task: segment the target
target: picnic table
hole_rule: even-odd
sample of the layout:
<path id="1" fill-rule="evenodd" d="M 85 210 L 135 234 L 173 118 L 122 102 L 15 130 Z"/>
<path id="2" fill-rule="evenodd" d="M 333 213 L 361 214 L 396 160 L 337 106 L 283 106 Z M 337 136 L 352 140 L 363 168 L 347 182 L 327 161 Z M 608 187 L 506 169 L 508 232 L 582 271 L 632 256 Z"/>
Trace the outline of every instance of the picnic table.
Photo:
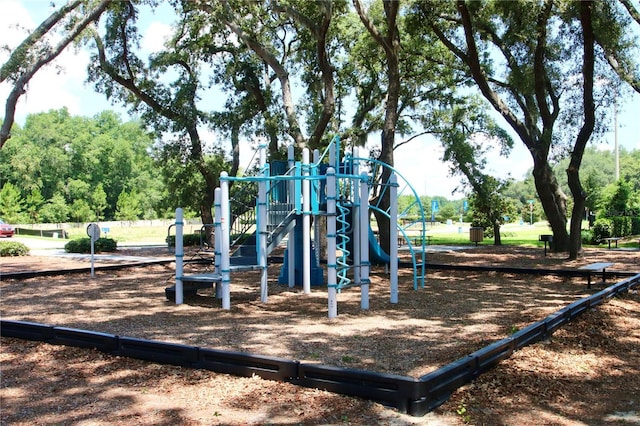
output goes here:
<path id="1" fill-rule="evenodd" d="M 422 245 L 425 241 L 426 239 L 426 244 L 429 245 L 430 245 L 432 236 L 430 235 L 426 235 L 423 237 L 418 236 L 412 238 L 413 244 L 414 245 Z"/>
<path id="2" fill-rule="evenodd" d="M 611 242 L 614 241 L 615 243 L 615 248 L 618 248 L 618 241 L 622 239 L 619 237 L 610 237 L 608 238 L 603 238 L 605 239 L 603 240 L 608 242 L 608 248 L 611 249 Z"/>
<path id="3" fill-rule="evenodd" d="M 597 273 L 602 272 L 602 282 L 606 282 L 606 268 L 612 267 L 613 263 L 603 262 L 596 262 L 598 263 L 593 263 L 582 266 L 577 269 L 579 269 L 588 271 L 587 275 L 588 281 L 588 288 L 591 288 L 591 277 L 592 273 Z"/>
<path id="4" fill-rule="evenodd" d="M 407 236 L 411 245 L 412 244 L 414 246 L 418 246 L 423 244 L 423 242 L 426 242 L 426 245 L 430 245 L 432 237 L 431 235 L 425 235 L 424 237 L 418 236 Z M 398 246 L 400 246 L 404 245 L 405 241 L 405 239 L 403 235 L 398 235 Z"/>

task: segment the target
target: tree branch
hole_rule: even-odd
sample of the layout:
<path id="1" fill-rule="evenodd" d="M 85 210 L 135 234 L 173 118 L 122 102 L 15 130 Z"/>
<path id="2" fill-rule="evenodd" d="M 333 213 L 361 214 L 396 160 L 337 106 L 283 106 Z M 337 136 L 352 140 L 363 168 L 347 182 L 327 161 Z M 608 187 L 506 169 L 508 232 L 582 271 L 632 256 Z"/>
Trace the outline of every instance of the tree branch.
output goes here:
<path id="1" fill-rule="evenodd" d="M 54 12 L 44 21 L 30 34 L 26 37 L 20 45 L 15 48 L 7 61 L 0 69 L 0 83 L 5 81 L 9 76 L 13 72 L 25 63 L 28 51 L 51 29 L 82 3 L 82 0 L 75 0 L 74 2 L 64 5 L 61 9 Z"/>
<path id="2" fill-rule="evenodd" d="M 266 47 L 251 37 L 240 28 L 232 18 L 227 17 L 223 19 L 226 26 L 234 33 L 252 50 L 276 73 L 277 77 L 280 82 L 285 112 L 289 126 L 289 133 L 299 147 L 305 147 L 305 141 L 298 122 L 290 84 L 289 75 L 285 68 L 272 53 L 268 51 Z M 228 15 L 232 16 L 233 14 L 228 1 L 224 0 L 222 2 L 226 10 Z"/>
<path id="3" fill-rule="evenodd" d="M 365 27 L 380 46 L 381 45 L 385 51 L 391 49 L 387 44 L 386 38 L 382 35 L 375 25 L 369 18 L 365 10 L 364 9 L 360 0 L 353 0 L 353 4 L 359 16 Z"/>
<path id="4" fill-rule="evenodd" d="M 548 85 L 545 70 L 545 53 L 547 46 L 547 33 L 546 26 L 553 5 L 551 1 L 546 1 L 544 10 L 538 17 L 536 25 L 538 35 L 534 55 L 534 81 L 535 95 L 543 124 L 543 129 L 551 129 L 553 126 L 554 118 L 548 105 L 546 96 Z"/>
<path id="5" fill-rule="evenodd" d="M 35 74 L 45 65 L 54 60 L 72 41 L 76 39 L 83 30 L 92 22 L 98 19 L 110 4 L 112 0 L 101 0 L 101 2 L 81 19 L 62 39 L 51 52 L 40 58 L 35 63 L 28 67 L 16 81 L 12 90 L 7 99 L 5 109 L 5 117 L 0 130 L 0 148 L 2 148 L 7 140 L 11 137 L 10 130 L 15 120 L 15 107 L 20 96 L 26 92 L 24 88 Z"/>
<path id="6" fill-rule="evenodd" d="M 527 128 L 515 115 L 498 95 L 491 88 L 483 71 L 479 60 L 479 56 L 474 37 L 475 32 L 469 11 L 464 0 L 459 0 L 457 3 L 459 13 L 461 14 L 467 47 L 467 64 L 475 81 L 481 92 L 492 105 L 505 119 L 518 134 L 521 139 L 530 149 L 534 147 L 532 136 Z"/>
<path id="7" fill-rule="evenodd" d="M 640 11 L 638 11 L 630 0 L 619 0 L 627 10 L 633 19 L 639 24 L 640 24 Z"/>
<path id="8" fill-rule="evenodd" d="M 395 150 L 400 147 L 408 143 L 421 136 L 428 134 L 433 134 L 436 132 L 428 131 L 424 131 L 410 137 L 409 139 L 403 141 L 396 144 L 393 149 Z"/>

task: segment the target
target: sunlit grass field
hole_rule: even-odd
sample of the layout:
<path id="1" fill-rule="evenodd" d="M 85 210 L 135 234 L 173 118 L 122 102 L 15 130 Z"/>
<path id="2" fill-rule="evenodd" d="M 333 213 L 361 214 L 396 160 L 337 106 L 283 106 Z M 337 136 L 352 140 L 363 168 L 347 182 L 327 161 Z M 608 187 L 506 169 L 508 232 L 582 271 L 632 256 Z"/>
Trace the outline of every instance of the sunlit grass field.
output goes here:
<path id="1" fill-rule="evenodd" d="M 111 238 L 115 240 L 119 243 L 134 244 L 156 244 L 161 245 L 166 244 L 166 239 L 168 235 L 175 235 L 175 227 L 171 226 L 171 222 L 169 220 L 166 225 L 143 225 L 139 224 L 133 225 L 109 226 L 107 232 L 104 232 L 104 226 L 101 236 Z M 86 230 L 83 226 L 82 228 L 67 228 L 70 239 L 86 237 Z M 200 231 L 201 225 L 198 224 L 194 225 L 185 224 L 184 229 L 184 234 L 197 233 Z"/>
<path id="2" fill-rule="evenodd" d="M 502 244 L 511 245 L 534 246 L 541 246 L 545 243 L 538 241 L 541 234 L 552 234 L 551 230 L 547 224 L 542 222 L 531 225 L 508 224 L 501 227 L 501 240 Z M 470 224 L 466 223 L 460 224 L 455 222 L 451 225 L 437 224 L 435 226 L 427 225 L 427 235 L 431 235 L 431 244 L 444 245 L 454 245 L 475 244 L 470 241 L 470 234 L 469 230 Z M 494 239 L 485 236 L 484 240 L 481 244 L 493 244 Z"/>
<path id="3" fill-rule="evenodd" d="M 101 236 L 111 238 L 117 241 L 119 246 L 140 244 L 151 245 L 165 245 L 167 235 L 175 235 L 175 227 L 171 227 L 172 221 L 168 220 L 162 224 L 146 224 L 142 223 L 130 224 L 123 222 L 115 226 L 111 224 L 105 234 L 103 225 L 100 226 L 103 230 Z M 536 247 L 541 247 L 545 244 L 539 240 L 539 236 L 545 234 L 553 234 L 547 222 L 539 222 L 532 225 L 526 223 L 522 224 L 514 223 L 503 225 L 501 229 L 501 241 L 503 245 L 514 245 Z M 476 245 L 470 241 L 469 223 L 463 223 L 453 222 L 452 224 L 434 223 L 427 223 L 427 235 L 431 237 L 430 244 L 441 245 Z M 74 225 L 63 226 L 67 231 L 70 239 L 86 238 L 86 226 Z M 632 237 L 619 242 L 619 247 L 638 247 L 638 237 Z M 201 227 L 199 224 L 187 225 L 184 230 L 185 234 L 198 233 Z M 420 231 L 420 226 L 414 226 L 406 230 L 409 235 L 418 235 Z M 485 237 L 481 245 L 493 244 L 494 239 Z M 588 229 L 588 223 L 583 223 L 583 229 Z"/>

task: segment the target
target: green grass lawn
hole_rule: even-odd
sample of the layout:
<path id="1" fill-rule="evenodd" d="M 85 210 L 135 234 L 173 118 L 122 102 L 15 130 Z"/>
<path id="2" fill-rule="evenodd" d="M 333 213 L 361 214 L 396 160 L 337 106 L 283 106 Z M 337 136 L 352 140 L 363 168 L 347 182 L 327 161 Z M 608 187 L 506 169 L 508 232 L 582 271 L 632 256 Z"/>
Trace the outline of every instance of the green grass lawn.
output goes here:
<path id="1" fill-rule="evenodd" d="M 126 244 L 152 244 L 165 245 L 169 225 L 159 226 L 129 226 L 125 224 L 121 226 L 111 226 L 108 233 L 102 233 L 102 236 L 115 239 L 119 245 Z M 501 227 L 502 245 L 515 245 L 535 247 L 543 247 L 544 243 L 539 241 L 539 236 L 543 234 L 553 234 L 546 221 L 532 224 L 508 224 Z M 449 225 L 439 223 L 427 225 L 427 235 L 431 235 L 431 244 L 444 245 L 476 245 L 470 240 L 468 223 L 453 223 Z M 68 231 L 69 239 L 86 238 L 86 228 L 68 226 L 64 228 Z M 619 242 L 619 247 L 638 248 L 638 237 L 632 237 Z M 198 233 L 201 225 L 185 225 L 185 234 L 192 233 Z M 415 226 L 406 231 L 410 234 L 418 235 L 420 231 L 420 226 Z M 482 244 L 493 244 L 493 238 L 485 238 Z M 175 228 L 171 228 L 170 234 L 175 236 Z M 585 221 L 584 228 L 589 225 Z M 586 244 L 585 247 L 593 247 Z M 605 247 L 602 245 L 594 247 Z"/>
<path id="2" fill-rule="evenodd" d="M 506 224 L 501 227 L 501 243 L 504 245 L 512 245 L 536 247 L 544 247 L 544 242 L 539 241 L 539 236 L 545 234 L 552 234 L 551 229 L 546 222 L 539 222 L 532 225 L 526 224 Z M 427 227 L 427 235 L 431 235 L 431 244 L 444 245 L 476 245 L 470 241 L 469 228 L 469 224 L 462 224 L 454 223 L 451 225 L 437 224 L 433 227 L 430 223 Z M 639 240 L 640 237 L 628 237 L 623 241 L 619 241 L 618 247 L 638 248 Z M 486 237 L 481 244 L 493 244 L 494 239 Z M 604 247 L 606 244 L 596 245 L 583 244 L 584 247 Z M 583 229 L 588 228 L 588 223 L 584 221 Z M 419 233 L 418 228 L 414 228 L 413 232 Z"/>
<path id="3" fill-rule="evenodd" d="M 114 239 L 120 244 L 157 244 L 162 245 L 166 244 L 166 238 L 169 231 L 168 226 L 130 226 L 125 225 L 121 226 L 110 226 L 107 233 L 102 232 L 100 236 Z M 87 237 L 85 227 L 66 227 L 70 239 L 82 238 Z M 184 233 L 197 233 L 200 229 L 200 225 L 185 225 Z M 172 227 L 170 231 L 171 235 L 175 235 L 175 227 Z"/>
<path id="4" fill-rule="evenodd" d="M 119 242 L 133 243 L 140 242 L 153 242 L 164 243 L 167 233 L 167 227 L 132 227 L 122 227 L 116 228 L 110 227 L 108 233 L 101 232 L 101 237 L 106 237 L 111 238 Z M 83 238 L 87 236 L 85 229 L 75 229 L 71 228 L 68 233 L 70 239 Z"/>
<path id="5" fill-rule="evenodd" d="M 543 234 L 552 234 L 551 230 L 546 223 L 537 223 L 532 225 L 526 224 L 522 225 L 516 224 L 510 224 L 504 225 L 501 229 L 501 238 L 502 244 L 540 247 L 545 244 L 539 241 L 539 236 Z M 438 224 L 434 226 L 429 225 L 427 229 L 427 235 L 431 235 L 431 244 L 446 245 L 476 245 L 470 239 L 469 224 L 461 224 L 455 223 L 451 225 Z M 494 239 L 485 237 L 482 244 L 493 244 Z"/>

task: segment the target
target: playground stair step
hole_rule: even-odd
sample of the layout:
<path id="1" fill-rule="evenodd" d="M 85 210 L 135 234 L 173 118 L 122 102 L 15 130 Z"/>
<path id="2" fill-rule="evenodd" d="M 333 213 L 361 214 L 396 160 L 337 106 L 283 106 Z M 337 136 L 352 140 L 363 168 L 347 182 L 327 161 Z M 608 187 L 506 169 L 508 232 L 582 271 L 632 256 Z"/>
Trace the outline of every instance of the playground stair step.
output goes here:
<path id="1" fill-rule="evenodd" d="M 230 259 L 231 264 L 244 265 L 248 263 L 257 265 L 256 234 L 254 233 L 247 238 L 233 253 Z M 290 212 L 279 225 L 273 227 L 268 236 L 267 255 L 271 253 L 280 243 L 289 232 L 291 232 L 295 226 L 295 216 L 294 212 Z"/>
<path id="2" fill-rule="evenodd" d="M 279 224 L 271 231 L 268 239 L 269 241 L 267 248 L 267 254 L 271 253 L 274 249 L 278 246 L 285 236 L 291 232 L 295 226 L 295 222 L 293 219 L 295 218 L 295 214 L 288 214 L 284 221 Z"/>
<path id="3" fill-rule="evenodd" d="M 257 260 L 257 256 L 255 252 L 255 247 L 253 255 L 244 255 L 232 256 L 229 258 L 231 267 L 238 266 L 243 266 L 256 265 L 258 264 Z"/>
<path id="4" fill-rule="evenodd" d="M 180 279 L 185 283 L 209 283 L 218 282 L 222 280 L 221 274 L 201 274 L 185 275 Z"/>
<path id="5" fill-rule="evenodd" d="M 220 274 L 195 274 L 191 275 L 186 275 L 180 278 L 183 284 L 183 296 L 196 296 L 199 289 L 213 288 L 213 282 L 220 282 L 222 278 Z M 175 301 L 176 287 L 174 284 L 173 286 L 165 288 L 165 295 L 168 300 Z"/>
<path id="6" fill-rule="evenodd" d="M 254 244 L 243 244 L 232 254 L 231 259 L 237 258 L 252 257 L 256 257 L 257 250 L 256 249 L 256 245 Z"/>
<path id="7" fill-rule="evenodd" d="M 221 274 L 213 273 L 205 274 L 192 274 L 183 276 L 181 280 L 183 283 L 183 296 L 196 296 L 199 289 L 213 288 L 213 283 L 221 282 L 222 278 Z M 254 263 L 249 263 L 243 264 L 230 265 L 230 272 L 237 272 L 259 270 L 260 266 Z M 175 283 L 173 286 L 165 288 L 165 295 L 168 300 L 174 302 L 175 300 Z"/>

